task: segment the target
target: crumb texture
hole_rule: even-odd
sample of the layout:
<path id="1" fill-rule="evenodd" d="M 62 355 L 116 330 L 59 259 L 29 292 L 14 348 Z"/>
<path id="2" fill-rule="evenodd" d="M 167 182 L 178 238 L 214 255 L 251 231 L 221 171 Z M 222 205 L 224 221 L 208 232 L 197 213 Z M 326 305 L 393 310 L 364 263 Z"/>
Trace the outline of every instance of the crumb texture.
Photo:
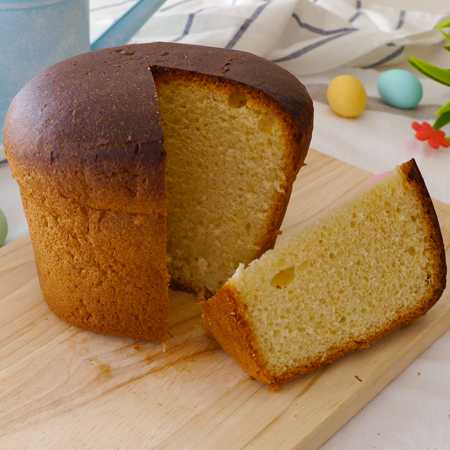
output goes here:
<path id="1" fill-rule="evenodd" d="M 295 373 L 306 372 L 350 350 L 366 346 L 370 341 L 392 328 L 408 321 L 427 310 L 439 297 L 445 285 L 445 257 L 440 233 L 429 209 L 430 203 L 424 202 L 424 193 L 407 177 L 405 170 L 412 162 L 406 164 L 393 175 L 321 221 L 305 229 L 295 238 L 268 252 L 244 269 L 239 270 L 227 283 L 227 290 L 233 290 L 241 303 L 240 308 L 244 313 L 247 325 L 252 331 L 255 346 L 258 350 L 258 357 L 273 380 L 282 380 Z"/>
<path id="2" fill-rule="evenodd" d="M 282 215 L 277 209 L 279 204 L 285 204 L 290 190 L 291 174 L 296 171 L 293 166 L 291 153 L 295 150 L 291 142 L 286 118 L 257 94 L 241 85 L 226 85 L 210 77 L 155 74 L 160 105 L 165 149 L 167 153 L 168 237 L 169 271 L 175 284 L 201 291 L 215 292 L 234 271 L 240 262 L 247 263 L 259 255 L 266 241 L 274 239 L 273 222 L 278 223 Z"/>

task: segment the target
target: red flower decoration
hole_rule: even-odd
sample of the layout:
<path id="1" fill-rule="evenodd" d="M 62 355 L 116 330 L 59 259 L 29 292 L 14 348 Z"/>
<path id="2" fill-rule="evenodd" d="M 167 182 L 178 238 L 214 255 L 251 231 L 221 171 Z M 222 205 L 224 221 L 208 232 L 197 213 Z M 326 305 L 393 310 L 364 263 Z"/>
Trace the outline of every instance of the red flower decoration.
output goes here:
<path id="1" fill-rule="evenodd" d="M 449 141 L 446 138 L 445 133 L 441 130 L 436 129 L 431 126 L 428 122 L 423 122 L 421 123 L 417 122 L 413 122 L 412 127 L 416 133 L 416 138 L 421 141 L 428 141 L 428 143 L 432 148 L 437 149 L 440 147 L 448 148 L 450 145 Z"/>

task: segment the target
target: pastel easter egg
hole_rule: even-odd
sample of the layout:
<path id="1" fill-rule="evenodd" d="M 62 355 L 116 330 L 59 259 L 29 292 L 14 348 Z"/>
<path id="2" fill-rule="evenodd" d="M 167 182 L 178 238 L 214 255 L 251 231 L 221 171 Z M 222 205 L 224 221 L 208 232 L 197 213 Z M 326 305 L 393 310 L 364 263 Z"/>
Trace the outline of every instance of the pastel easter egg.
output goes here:
<path id="1" fill-rule="evenodd" d="M 6 217 L 2 210 L 0 208 L 0 247 L 4 245 L 8 231 L 8 226 L 7 222 Z"/>
<path id="2" fill-rule="evenodd" d="M 402 109 L 412 109 L 417 107 L 423 96 L 423 89 L 420 80 L 412 73 L 406 70 L 398 69 L 392 69 L 384 72 L 379 76 L 377 84 L 379 95 L 385 103 L 391 106 Z"/>
<path id="3" fill-rule="evenodd" d="M 355 118 L 360 116 L 365 110 L 367 102 L 367 96 L 363 85 L 359 79 L 351 75 L 340 75 L 332 80 L 329 85 L 327 91 L 327 98 L 330 108 L 338 115 L 347 118 Z"/>

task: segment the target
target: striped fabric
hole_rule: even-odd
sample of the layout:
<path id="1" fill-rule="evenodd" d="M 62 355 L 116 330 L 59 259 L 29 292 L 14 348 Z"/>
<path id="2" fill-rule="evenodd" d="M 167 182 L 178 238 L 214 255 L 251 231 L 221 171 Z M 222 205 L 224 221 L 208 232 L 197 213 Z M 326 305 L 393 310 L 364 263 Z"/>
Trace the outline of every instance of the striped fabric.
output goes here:
<path id="1" fill-rule="evenodd" d="M 132 42 L 166 41 L 192 43 L 245 50 L 270 58 L 299 75 L 319 73 L 345 65 L 370 68 L 396 63 L 405 59 L 411 46 L 433 45 L 440 41 L 440 34 L 430 30 L 443 16 L 424 12 L 376 6 L 373 1 L 364 0 L 169 0 L 135 37 Z M 91 19 L 92 35 L 94 38 L 137 0 L 91 0 Z"/>

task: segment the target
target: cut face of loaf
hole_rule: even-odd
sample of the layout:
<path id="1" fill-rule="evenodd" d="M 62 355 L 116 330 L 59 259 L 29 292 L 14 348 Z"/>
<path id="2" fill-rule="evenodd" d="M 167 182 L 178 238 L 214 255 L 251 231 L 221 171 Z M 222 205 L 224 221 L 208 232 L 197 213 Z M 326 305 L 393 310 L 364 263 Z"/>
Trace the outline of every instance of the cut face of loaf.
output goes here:
<path id="1" fill-rule="evenodd" d="M 281 110 L 254 90 L 238 84 L 228 83 L 204 75 L 161 70 L 154 73 L 160 107 L 165 149 L 167 153 L 166 176 L 168 207 L 168 238 L 169 272 L 174 284 L 198 292 L 216 292 L 243 261 L 249 262 L 272 246 L 278 231 L 296 171 L 295 166 L 298 153 L 289 122 Z"/>
<path id="2" fill-rule="evenodd" d="M 443 242 L 435 211 L 417 166 L 413 160 L 404 164 L 378 184 L 318 223 L 303 230 L 293 239 L 268 252 L 245 268 L 241 267 L 217 294 L 203 305 L 204 326 L 251 376 L 264 383 L 277 385 L 327 364 L 350 351 L 365 347 L 377 338 L 425 313 L 439 298 L 446 285 L 446 266 Z"/>
<path id="3" fill-rule="evenodd" d="M 20 187 L 38 268 L 40 284 L 49 307 L 61 318 L 74 325 L 106 334 L 126 335 L 138 339 L 164 339 L 167 334 L 169 305 L 168 290 L 169 279 L 174 284 L 197 292 L 212 293 L 232 274 L 240 262 L 249 262 L 273 245 L 288 202 L 293 181 L 305 158 L 312 132 L 313 110 L 310 96 L 296 78 L 273 63 L 247 53 L 207 47 L 164 43 L 154 43 L 126 46 L 80 55 L 53 66 L 28 83 L 15 98 L 7 115 L 4 135 L 7 158 Z"/>

